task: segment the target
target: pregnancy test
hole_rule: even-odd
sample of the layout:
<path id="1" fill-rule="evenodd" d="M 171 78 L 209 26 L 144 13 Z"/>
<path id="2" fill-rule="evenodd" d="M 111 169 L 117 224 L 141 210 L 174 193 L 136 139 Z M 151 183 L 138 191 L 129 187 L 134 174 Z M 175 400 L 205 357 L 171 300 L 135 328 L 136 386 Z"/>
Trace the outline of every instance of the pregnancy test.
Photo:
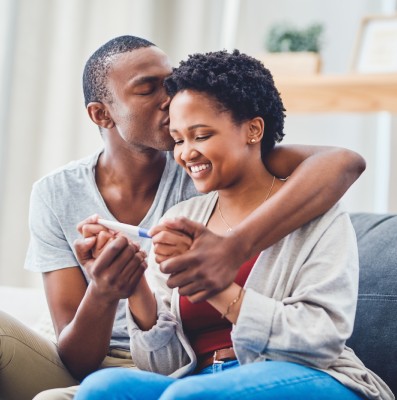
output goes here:
<path id="1" fill-rule="evenodd" d="M 98 219 L 98 223 L 102 225 L 107 228 L 111 229 L 115 231 L 123 233 L 128 235 L 137 236 L 150 239 L 152 237 L 148 234 L 148 230 L 140 227 L 114 221 L 111 221 L 103 219 Z"/>

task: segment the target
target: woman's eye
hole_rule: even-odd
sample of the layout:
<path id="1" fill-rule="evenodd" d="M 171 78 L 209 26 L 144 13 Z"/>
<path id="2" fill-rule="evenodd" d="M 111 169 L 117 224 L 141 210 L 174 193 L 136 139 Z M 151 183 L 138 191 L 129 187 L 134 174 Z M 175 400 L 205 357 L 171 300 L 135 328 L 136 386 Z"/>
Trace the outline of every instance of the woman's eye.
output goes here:
<path id="1" fill-rule="evenodd" d="M 197 136 L 195 139 L 198 141 L 203 141 L 208 139 L 212 136 L 210 135 L 199 135 L 201 136 Z"/>
<path id="2" fill-rule="evenodd" d="M 183 140 L 174 140 L 175 144 L 175 145 L 179 145 L 183 144 Z"/>

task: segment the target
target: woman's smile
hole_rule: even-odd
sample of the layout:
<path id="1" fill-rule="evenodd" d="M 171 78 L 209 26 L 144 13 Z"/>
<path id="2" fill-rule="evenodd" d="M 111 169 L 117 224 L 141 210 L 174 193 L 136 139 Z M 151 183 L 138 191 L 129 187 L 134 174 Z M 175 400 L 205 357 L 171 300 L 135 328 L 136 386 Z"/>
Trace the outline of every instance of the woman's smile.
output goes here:
<path id="1" fill-rule="evenodd" d="M 199 178 L 206 175 L 212 167 L 212 164 L 210 163 L 197 163 L 194 165 L 187 166 L 187 167 L 191 173 L 192 177 L 195 178 Z"/>

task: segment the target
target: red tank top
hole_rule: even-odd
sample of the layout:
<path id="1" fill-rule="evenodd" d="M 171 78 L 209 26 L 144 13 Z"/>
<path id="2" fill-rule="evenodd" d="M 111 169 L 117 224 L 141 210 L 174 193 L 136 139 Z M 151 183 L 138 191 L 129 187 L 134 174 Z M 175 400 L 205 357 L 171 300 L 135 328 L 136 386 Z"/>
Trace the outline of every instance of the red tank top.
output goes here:
<path id="1" fill-rule="evenodd" d="M 225 318 L 221 319 L 221 314 L 206 301 L 193 304 L 184 296 L 180 296 L 180 313 L 184 331 L 189 340 L 192 347 L 198 359 L 212 353 L 216 350 L 225 348 L 232 347 L 231 335 L 232 325 L 230 321 Z M 258 256 L 255 256 L 241 266 L 234 282 L 243 287 Z"/>

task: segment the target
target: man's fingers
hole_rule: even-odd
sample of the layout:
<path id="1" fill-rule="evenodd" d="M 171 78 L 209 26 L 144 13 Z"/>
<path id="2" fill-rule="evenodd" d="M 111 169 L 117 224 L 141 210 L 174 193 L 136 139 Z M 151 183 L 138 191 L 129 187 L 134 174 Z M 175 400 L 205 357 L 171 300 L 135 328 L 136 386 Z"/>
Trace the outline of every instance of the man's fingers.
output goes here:
<path id="1" fill-rule="evenodd" d="M 194 304 L 194 303 L 198 303 L 206 300 L 210 298 L 215 294 L 213 291 L 205 290 L 201 290 L 192 295 L 188 296 L 187 297 L 190 302 Z"/>
<path id="2" fill-rule="evenodd" d="M 184 254 L 173 257 L 168 259 L 160 264 L 160 271 L 166 274 L 177 274 L 187 269 L 187 265 L 186 261 L 191 261 L 192 259 L 192 255 L 187 253 L 184 253 Z"/>
<path id="3" fill-rule="evenodd" d="M 139 281 L 147 268 L 147 264 L 145 260 L 145 253 L 139 252 L 132 257 L 128 259 L 123 269 L 119 275 L 118 275 L 120 282 L 128 282 L 132 290 Z"/>
<path id="4" fill-rule="evenodd" d="M 96 273 L 99 273 L 106 269 L 107 269 L 111 264 L 113 268 L 118 269 L 122 268 L 127 263 L 128 257 L 131 257 L 131 255 L 135 254 L 135 249 L 129 246 L 128 239 L 122 236 L 116 238 L 107 245 L 95 261 L 95 267 Z"/>
<path id="5" fill-rule="evenodd" d="M 206 289 L 201 286 L 200 282 L 194 281 L 193 282 L 189 282 L 189 283 L 183 286 L 179 286 L 179 287 L 178 291 L 181 296 L 191 296 L 203 290 L 205 290 Z"/>
<path id="6" fill-rule="evenodd" d="M 178 231 L 182 232 L 188 236 L 192 238 L 197 238 L 203 231 L 204 225 L 188 219 L 184 217 L 176 217 L 178 218 L 168 220 L 164 220 L 163 223 L 167 228 Z"/>

